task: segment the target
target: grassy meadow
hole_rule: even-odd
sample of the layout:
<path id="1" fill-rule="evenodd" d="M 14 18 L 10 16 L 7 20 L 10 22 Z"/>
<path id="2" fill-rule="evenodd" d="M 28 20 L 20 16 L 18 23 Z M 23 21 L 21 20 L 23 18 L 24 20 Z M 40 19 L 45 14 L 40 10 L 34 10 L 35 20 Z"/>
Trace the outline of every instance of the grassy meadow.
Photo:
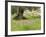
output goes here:
<path id="1" fill-rule="evenodd" d="M 21 20 L 13 20 L 12 18 L 11 25 L 11 31 L 15 31 L 26 30 L 39 30 L 41 27 L 41 21 L 40 17 L 36 17 L 32 16 L 33 17 L 28 17 L 31 19 Z M 25 23 L 24 24 L 24 22 L 25 22 Z M 29 23 L 28 24 L 28 22 L 29 22 Z"/>

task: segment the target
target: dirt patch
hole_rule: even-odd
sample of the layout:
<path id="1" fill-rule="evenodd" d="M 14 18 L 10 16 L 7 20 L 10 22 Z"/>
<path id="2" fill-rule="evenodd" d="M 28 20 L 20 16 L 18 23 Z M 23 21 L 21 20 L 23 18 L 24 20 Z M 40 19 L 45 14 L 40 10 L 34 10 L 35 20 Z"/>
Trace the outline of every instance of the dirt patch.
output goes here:
<path id="1" fill-rule="evenodd" d="M 18 20 L 20 21 L 16 21 L 16 25 L 23 25 L 21 24 L 26 25 L 30 25 L 35 22 L 33 21 L 35 20 Z"/>

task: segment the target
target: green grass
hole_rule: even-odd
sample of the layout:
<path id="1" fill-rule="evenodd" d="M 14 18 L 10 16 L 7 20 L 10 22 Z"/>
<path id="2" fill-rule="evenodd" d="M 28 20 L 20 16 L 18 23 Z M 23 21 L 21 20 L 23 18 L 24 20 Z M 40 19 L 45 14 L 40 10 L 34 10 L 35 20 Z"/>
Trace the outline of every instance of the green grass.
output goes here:
<path id="1" fill-rule="evenodd" d="M 41 29 L 41 20 L 40 17 L 37 16 L 37 17 L 31 16 L 31 17 L 28 17 L 28 19 L 27 20 L 32 20 L 32 21 L 35 21 L 32 24 L 27 24 L 27 25 L 26 24 L 16 24 L 16 22 L 21 20 L 14 20 L 12 19 L 12 21 L 11 21 L 11 31 L 38 30 Z M 30 18 L 30 19 L 29 19 Z"/>

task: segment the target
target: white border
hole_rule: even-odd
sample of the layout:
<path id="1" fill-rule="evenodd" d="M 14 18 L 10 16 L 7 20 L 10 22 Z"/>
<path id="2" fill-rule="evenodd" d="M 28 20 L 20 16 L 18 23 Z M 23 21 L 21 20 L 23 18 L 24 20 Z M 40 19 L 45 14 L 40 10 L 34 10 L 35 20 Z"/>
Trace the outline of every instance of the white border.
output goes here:
<path id="1" fill-rule="evenodd" d="M 43 33 L 43 16 L 44 18 L 43 13 L 43 4 L 38 4 L 26 3 L 20 3 L 12 2 L 8 2 L 8 35 L 12 35 L 23 34 L 29 34 L 27 33 L 32 34 L 39 33 Z M 17 31 L 11 32 L 11 5 L 16 6 L 34 6 L 38 7 L 36 6 L 41 7 L 41 30 L 36 30 L 24 31 Z"/>

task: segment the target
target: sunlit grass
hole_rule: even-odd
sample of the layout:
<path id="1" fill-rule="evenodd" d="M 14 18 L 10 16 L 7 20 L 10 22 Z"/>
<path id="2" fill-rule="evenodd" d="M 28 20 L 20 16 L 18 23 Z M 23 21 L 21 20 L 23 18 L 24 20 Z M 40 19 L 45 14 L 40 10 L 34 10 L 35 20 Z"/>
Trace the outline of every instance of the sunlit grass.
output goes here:
<path id="1" fill-rule="evenodd" d="M 35 21 L 31 24 L 26 24 L 28 25 L 24 24 L 16 24 L 17 21 L 21 21 L 19 20 L 13 20 L 12 18 L 11 25 L 11 31 L 20 31 L 24 30 L 22 31 L 27 30 L 39 30 L 41 27 L 41 21 L 40 17 L 36 17 L 32 16 L 33 17 L 28 17 L 27 21 L 28 20 L 29 20 Z M 29 19 L 29 18 L 30 18 L 31 19 Z"/>

